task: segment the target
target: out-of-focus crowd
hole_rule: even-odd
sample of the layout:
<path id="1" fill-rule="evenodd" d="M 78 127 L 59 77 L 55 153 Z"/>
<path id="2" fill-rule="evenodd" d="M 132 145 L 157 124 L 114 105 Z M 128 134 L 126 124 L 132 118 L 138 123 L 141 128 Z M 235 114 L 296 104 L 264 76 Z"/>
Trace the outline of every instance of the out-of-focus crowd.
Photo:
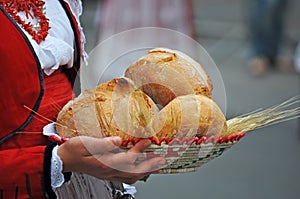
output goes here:
<path id="1" fill-rule="evenodd" d="M 114 34 L 130 29 L 142 27 L 159 27 L 166 28 L 181 32 L 192 38 L 197 39 L 197 35 L 200 35 L 196 31 L 194 18 L 196 13 L 195 5 L 193 0 L 125 0 L 101 0 L 97 9 L 96 22 L 98 31 L 96 37 L 97 42 L 102 41 Z M 252 75 L 261 76 L 272 70 L 279 70 L 283 72 L 296 72 L 300 73 L 300 43 L 293 51 L 293 56 L 287 56 L 282 53 L 282 48 L 285 36 L 284 31 L 286 23 L 285 18 L 289 8 L 290 0 L 252 0 L 248 2 L 250 12 L 247 18 L 248 25 L 247 25 L 250 38 L 250 49 L 248 67 Z"/>

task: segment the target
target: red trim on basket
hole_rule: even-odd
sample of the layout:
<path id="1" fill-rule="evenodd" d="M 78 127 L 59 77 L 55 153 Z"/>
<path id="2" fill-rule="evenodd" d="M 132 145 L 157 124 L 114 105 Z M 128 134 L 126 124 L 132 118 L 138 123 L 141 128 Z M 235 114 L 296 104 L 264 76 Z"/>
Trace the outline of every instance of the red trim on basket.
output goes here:
<path id="1" fill-rule="evenodd" d="M 211 136 L 207 138 L 204 142 L 206 144 L 212 142 L 214 142 L 215 138 L 214 136 Z"/>
<path id="2" fill-rule="evenodd" d="M 175 143 L 179 143 L 180 141 L 180 139 L 179 138 L 175 138 L 169 142 L 169 145 L 173 145 Z"/>
<path id="3" fill-rule="evenodd" d="M 198 138 L 198 140 L 196 144 L 199 145 L 208 138 L 205 137 L 207 136 L 203 136 L 200 138 Z"/>
<path id="4" fill-rule="evenodd" d="M 182 139 L 176 138 L 175 138 L 171 140 L 165 137 L 161 138 L 160 140 L 154 137 L 148 138 L 153 142 L 151 143 L 159 146 L 163 143 L 167 144 L 168 145 L 178 144 L 183 145 L 181 144 L 186 144 L 190 145 L 194 143 L 197 145 L 199 145 L 203 143 L 208 144 L 208 143 L 219 144 L 231 142 L 236 142 L 240 140 L 241 138 L 245 136 L 245 133 L 240 133 L 238 134 L 230 135 L 227 137 L 219 137 L 211 136 L 209 137 L 203 136 L 199 138 L 197 137 L 191 138 L 193 139 L 186 137 Z M 54 142 L 58 142 L 60 145 L 68 140 L 68 138 L 62 137 L 60 138 L 56 136 L 49 136 L 49 141 Z M 135 145 L 140 139 L 128 138 L 128 139 L 122 142 L 121 146 L 125 147 L 129 145 Z"/>
<path id="5" fill-rule="evenodd" d="M 208 144 L 208 143 L 219 144 L 231 142 L 235 142 L 240 140 L 246 134 L 242 133 L 238 133 L 240 134 L 229 135 L 228 137 L 219 137 L 211 136 L 209 137 L 203 136 L 199 138 L 197 137 L 191 138 L 193 139 L 186 137 L 181 139 L 177 138 L 170 140 L 168 138 L 164 137 L 160 139 L 160 140 L 154 137 L 150 138 L 149 139 L 153 142 L 151 143 L 159 146 L 164 143 L 168 145 L 178 144 L 183 145 L 181 144 L 186 144 L 190 145 L 194 143 L 197 145 L 199 145 L 203 143 Z M 131 144 L 131 145 L 135 145 L 140 139 L 137 140 L 132 138 L 128 138 L 128 139 L 122 142 L 122 146 L 125 147 Z"/>

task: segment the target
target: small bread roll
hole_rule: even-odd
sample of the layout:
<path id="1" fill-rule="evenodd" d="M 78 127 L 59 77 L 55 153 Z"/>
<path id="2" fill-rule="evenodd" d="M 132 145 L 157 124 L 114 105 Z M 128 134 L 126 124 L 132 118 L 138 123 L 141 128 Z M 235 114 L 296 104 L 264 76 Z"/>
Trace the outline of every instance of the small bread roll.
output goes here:
<path id="1" fill-rule="evenodd" d="M 151 97 L 154 102 L 163 106 L 167 105 L 172 100 L 176 97 L 179 96 L 191 94 L 200 94 L 211 98 L 212 92 L 212 84 L 210 79 L 204 70 L 201 65 L 185 54 L 181 52 L 164 48 L 157 48 L 151 50 L 143 57 L 129 66 L 125 73 L 125 77 L 132 79 L 136 86 L 140 87 L 145 93 Z"/>
<path id="2" fill-rule="evenodd" d="M 154 116 L 158 111 L 158 109 L 152 100 L 144 93 L 138 89 L 129 78 L 117 78 L 99 85 L 93 90 L 86 91 L 78 97 L 68 103 L 59 114 L 57 118 L 57 131 L 59 135 L 66 137 L 72 137 L 80 135 L 84 135 L 94 137 L 115 136 L 119 136 L 124 140 L 131 138 L 141 138 L 150 137 L 154 134 L 151 124 Z"/>

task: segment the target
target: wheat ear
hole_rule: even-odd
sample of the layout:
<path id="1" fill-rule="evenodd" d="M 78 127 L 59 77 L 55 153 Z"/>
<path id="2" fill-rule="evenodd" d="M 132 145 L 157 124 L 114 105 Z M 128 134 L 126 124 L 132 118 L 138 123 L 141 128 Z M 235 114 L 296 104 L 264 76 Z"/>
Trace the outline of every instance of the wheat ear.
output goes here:
<path id="1" fill-rule="evenodd" d="M 221 135 L 222 137 L 243 132 L 248 132 L 260 128 L 278 123 L 294 119 L 300 117 L 300 94 L 287 100 L 278 105 L 266 109 L 262 109 L 230 119 L 227 121 L 228 129 L 226 132 Z"/>

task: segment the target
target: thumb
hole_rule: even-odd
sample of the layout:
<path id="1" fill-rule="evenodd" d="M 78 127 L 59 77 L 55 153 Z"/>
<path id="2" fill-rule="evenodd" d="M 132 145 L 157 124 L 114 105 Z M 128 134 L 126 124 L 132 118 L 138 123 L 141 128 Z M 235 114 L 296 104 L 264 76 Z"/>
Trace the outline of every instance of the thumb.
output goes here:
<path id="1" fill-rule="evenodd" d="M 119 148 L 121 145 L 122 141 L 120 137 L 115 137 L 117 136 L 111 137 L 99 138 L 95 138 L 83 136 L 82 137 L 80 136 L 81 141 L 82 143 L 90 154 L 96 154 L 103 153 L 107 153 Z"/>

